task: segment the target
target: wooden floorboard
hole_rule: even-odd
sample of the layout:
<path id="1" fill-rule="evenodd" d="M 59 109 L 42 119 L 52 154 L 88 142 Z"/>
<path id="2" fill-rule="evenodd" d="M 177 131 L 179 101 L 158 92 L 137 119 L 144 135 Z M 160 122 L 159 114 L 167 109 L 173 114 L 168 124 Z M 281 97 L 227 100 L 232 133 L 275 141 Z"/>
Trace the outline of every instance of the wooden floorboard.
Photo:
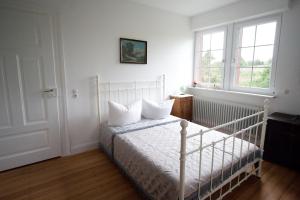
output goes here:
<path id="1" fill-rule="evenodd" d="M 120 200 L 128 199 L 133 200 L 139 200 L 143 198 L 137 191 L 127 178 L 123 176 L 119 169 L 115 165 L 106 155 L 99 150 L 95 150 L 72 156 L 54 159 L 6 171 L 0 173 L 0 200 L 82 200 L 95 200 L 99 199 Z M 296 200 L 300 199 L 300 173 L 278 165 L 267 162 L 263 162 L 262 178 L 251 177 L 237 188 L 224 199 L 226 200 Z"/>

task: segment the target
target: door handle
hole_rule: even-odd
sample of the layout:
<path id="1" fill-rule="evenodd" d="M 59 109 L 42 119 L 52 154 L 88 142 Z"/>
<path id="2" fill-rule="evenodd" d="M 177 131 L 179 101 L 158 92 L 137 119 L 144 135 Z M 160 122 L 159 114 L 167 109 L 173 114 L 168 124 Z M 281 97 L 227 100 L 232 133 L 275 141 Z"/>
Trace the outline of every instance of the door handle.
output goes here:
<path id="1" fill-rule="evenodd" d="M 47 89 L 42 92 L 44 93 L 49 93 L 54 92 L 54 89 Z"/>
<path id="2" fill-rule="evenodd" d="M 43 96 L 46 97 L 50 98 L 51 97 L 57 97 L 57 88 L 49 88 L 51 89 L 46 89 L 42 91 Z"/>

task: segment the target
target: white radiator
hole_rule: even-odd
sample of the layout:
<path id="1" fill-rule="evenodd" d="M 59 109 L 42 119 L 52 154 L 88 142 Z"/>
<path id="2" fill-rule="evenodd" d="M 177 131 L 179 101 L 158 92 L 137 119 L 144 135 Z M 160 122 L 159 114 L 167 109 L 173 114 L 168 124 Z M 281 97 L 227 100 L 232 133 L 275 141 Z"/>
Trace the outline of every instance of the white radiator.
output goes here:
<path id="1" fill-rule="evenodd" d="M 232 121 L 255 113 L 264 109 L 262 107 L 250 105 L 245 105 L 237 103 L 231 102 L 227 102 L 219 100 L 202 98 L 203 97 L 194 97 L 193 104 L 193 121 L 200 124 L 208 127 L 212 127 Z M 235 128 L 233 125 L 225 129 L 231 132 L 235 130 L 240 130 L 251 125 L 255 124 L 258 119 L 256 118 L 251 118 L 247 120 L 243 120 L 241 123 L 237 123 Z"/>

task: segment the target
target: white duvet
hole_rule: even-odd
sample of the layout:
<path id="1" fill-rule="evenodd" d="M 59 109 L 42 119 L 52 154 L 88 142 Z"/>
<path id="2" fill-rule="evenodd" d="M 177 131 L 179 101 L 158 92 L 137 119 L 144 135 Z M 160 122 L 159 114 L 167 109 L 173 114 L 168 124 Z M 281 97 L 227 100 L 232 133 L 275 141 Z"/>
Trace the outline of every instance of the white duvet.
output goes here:
<path id="1" fill-rule="evenodd" d="M 180 130 L 180 121 L 168 124 L 117 135 L 114 140 L 114 158 L 126 172 L 144 191 L 154 199 L 162 199 L 166 200 L 170 199 L 178 199 L 179 172 Z M 186 164 L 185 193 L 185 197 L 188 197 L 198 190 L 199 164 L 199 151 L 187 157 Z M 217 143 L 214 153 L 213 176 L 218 177 L 221 173 L 223 151 L 224 153 L 224 166 L 230 171 L 232 158 L 233 138 L 226 140 L 225 151 L 223 149 L 223 143 Z M 235 139 L 233 160 L 235 164 L 239 162 L 240 158 L 248 160 L 249 155 L 258 149 L 255 145 L 244 140 Z M 212 148 L 208 148 L 203 151 L 202 158 L 201 183 L 204 192 L 209 189 L 204 187 L 210 185 L 210 180 L 212 157 Z M 204 134 L 203 141 L 204 145 L 228 136 L 229 135 L 216 131 Z M 207 128 L 190 122 L 187 129 L 188 135 L 194 133 L 207 129 Z M 199 147 L 199 137 L 195 137 L 187 140 L 187 151 L 192 150 Z M 242 156 L 240 157 L 240 152 Z"/>

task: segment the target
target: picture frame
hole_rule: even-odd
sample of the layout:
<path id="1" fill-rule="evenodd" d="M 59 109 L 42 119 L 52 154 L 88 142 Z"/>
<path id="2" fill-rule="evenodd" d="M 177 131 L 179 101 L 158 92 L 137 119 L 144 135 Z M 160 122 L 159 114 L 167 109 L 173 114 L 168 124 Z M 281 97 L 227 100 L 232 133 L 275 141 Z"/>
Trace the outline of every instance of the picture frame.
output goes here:
<path id="1" fill-rule="evenodd" d="M 140 64 L 147 64 L 147 41 L 139 40 L 124 38 L 120 38 L 120 63 Z"/>

